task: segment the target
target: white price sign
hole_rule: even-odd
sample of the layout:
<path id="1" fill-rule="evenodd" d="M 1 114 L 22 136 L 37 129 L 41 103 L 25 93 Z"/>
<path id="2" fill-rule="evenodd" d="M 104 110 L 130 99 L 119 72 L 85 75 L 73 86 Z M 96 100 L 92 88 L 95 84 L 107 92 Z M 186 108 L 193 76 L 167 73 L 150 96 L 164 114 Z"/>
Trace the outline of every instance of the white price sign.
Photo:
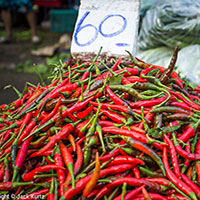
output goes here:
<path id="1" fill-rule="evenodd" d="M 124 57 L 128 56 L 125 50 L 127 50 L 134 54 L 136 50 L 136 43 L 138 31 L 139 17 L 139 12 L 140 0 L 97 0 L 82 0 L 74 32 L 72 41 L 71 52 L 73 56 L 84 57 L 90 56 L 97 53 L 102 46 L 102 54 L 106 55 L 106 57 L 116 57 L 120 56 Z"/>

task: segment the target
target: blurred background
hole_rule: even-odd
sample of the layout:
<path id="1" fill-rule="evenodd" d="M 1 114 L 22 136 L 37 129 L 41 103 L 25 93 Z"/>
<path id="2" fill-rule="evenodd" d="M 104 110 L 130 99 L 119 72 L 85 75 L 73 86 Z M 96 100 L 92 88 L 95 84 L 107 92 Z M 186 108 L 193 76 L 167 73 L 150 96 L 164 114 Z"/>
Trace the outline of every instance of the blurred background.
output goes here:
<path id="1" fill-rule="evenodd" d="M 30 82 L 34 84 L 44 81 L 48 84 L 48 77 L 59 62 L 63 62 L 67 59 L 70 59 L 70 53 L 69 51 L 71 43 L 71 38 L 76 20 L 80 1 L 78 0 L 33 0 L 34 5 L 33 9 L 35 16 L 37 27 L 37 34 L 41 40 L 37 44 L 31 42 L 31 31 L 24 12 L 11 11 L 12 23 L 12 41 L 0 43 L 0 104 L 9 103 L 18 97 L 12 89 L 4 89 L 4 87 L 11 84 L 16 87 L 19 91 L 23 91 L 26 82 Z M 3 39 L 5 35 L 5 25 L 1 16 L 0 18 L 0 35 Z"/>
<path id="2" fill-rule="evenodd" d="M 80 0 L 33 0 L 33 13 L 34 11 L 37 27 L 37 35 L 40 40 L 34 43 L 31 40 L 32 34 L 24 12 L 16 12 L 14 9 L 11 13 L 12 41 L 0 43 L 0 104 L 9 103 L 18 97 L 12 88 L 4 89 L 6 85 L 14 85 L 19 91 L 23 91 L 26 82 L 30 82 L 33 84 L 42 83 L 49 83 L 49 77 L 52 73 L 55 67 L 63 63 L 67 60 L 71 59 L 70 50 L 71 40 L 80 4 Z M 140 17 L 140 22 L 137 45 L 138 50 L 136 56 L 146 62 L 167 67 L 176 45 L 179 45 L 179 53 L 176 65 L 179 72 L 195 83 L 200 83 L 200 4 L 200 0 L 141 0 Z M 0 19 L 0 37 L 5 36 L 5 24 L 1 16 Z M 0 7 L 2 1 L 6 2 L 8 0 L 0 0 Z M 17 0 L 23 2 L 24 0 Z"/>

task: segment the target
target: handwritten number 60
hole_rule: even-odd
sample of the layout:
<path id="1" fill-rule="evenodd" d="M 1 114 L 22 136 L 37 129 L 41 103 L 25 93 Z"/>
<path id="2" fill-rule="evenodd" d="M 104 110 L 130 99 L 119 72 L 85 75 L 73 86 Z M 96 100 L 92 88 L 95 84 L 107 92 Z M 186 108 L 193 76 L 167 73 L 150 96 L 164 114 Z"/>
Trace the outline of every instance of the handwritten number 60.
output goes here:
<path id="1" fill-rule="evenodd" d="M 98 35 L 98 31 L 96 27 L 95 26 L 91 24 L 86 24 L 88 25 L 81 26 L 86 17 L 88 16 L 90 12 L 88 11 L 87 11 L 80 20 L 78 24 L 77 23 L 77 28 L 74 35 L 75 43 L 76 41 L 77 45 L 82 46 L 82 47 L 87 46 L 94 42 L 96 39 Z M 95 33 L 93 37 L 94 38 L 92 38 L 88 41 L 85 43 L 79 43 L 78 38 L 78 33 L 83 29 L 88 27 L 91 27 L 95 29 Z"/>
<path id="2" fill-rule="evenodd" d="M 94 25 L 90 24 L 87 24 L 82 26 L 83 23 L 86 18 L 90 13 L 90 11 L 87 11 L 80 20 L 77 25 L 77 27 L 75 31 L 74 38 L 77 45 L 82 47 L 87 46 L 88 46 L 94 42 L 97 38 L 99 33 L 104 37 L 113 37 L 118 35 L 124 31 L 127 25 L 127 21 L 126 18 L 119 14 L 116 14 L 108 15 L 100 22 L 98 30 Z M 122 27 L 118 30 L 112 33 L 104 33 L 102 29 L 104 23 L 109 19 L 113 18 L 114 17 L 118 17 L 122 19 L 123 23 Z M 85 28 L 87 28 L 90 27 L 94 29 L 95 31 L 94 35 L 90 40 L 85 42 L 86 43 L 80 43 L 78 40 L 78 34 Z"/>

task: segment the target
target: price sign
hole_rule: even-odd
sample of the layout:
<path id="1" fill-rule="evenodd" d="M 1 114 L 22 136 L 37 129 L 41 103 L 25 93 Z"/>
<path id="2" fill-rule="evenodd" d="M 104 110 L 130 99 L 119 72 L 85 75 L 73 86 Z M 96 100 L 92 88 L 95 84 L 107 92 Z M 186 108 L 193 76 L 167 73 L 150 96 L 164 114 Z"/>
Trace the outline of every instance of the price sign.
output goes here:
<path id="1" fill-rule="evenodd" d="M 108 57 L 128 57 L 128 54 L 124 51 L 127 50 L 134 54 L 136 50 L 136 42 L 138 30 L 139 18 L 139 12 L 140 0 L 108 0 L 82 0 L 73 36 L 71 50 L 72 56 L 82 57 L 83 58 L 91 56 L 97 54 L 100 48 L 102 47 L 101 55 Z"/>

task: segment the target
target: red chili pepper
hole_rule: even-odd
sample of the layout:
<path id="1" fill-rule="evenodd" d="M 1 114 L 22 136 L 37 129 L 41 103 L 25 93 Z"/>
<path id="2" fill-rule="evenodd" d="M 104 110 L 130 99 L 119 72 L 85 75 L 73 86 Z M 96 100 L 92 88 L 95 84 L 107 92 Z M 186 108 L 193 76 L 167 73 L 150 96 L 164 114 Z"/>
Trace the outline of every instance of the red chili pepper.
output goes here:
<path id="1" fill-rule="evenodd" d="M 107 83 L 105 90 L 106 88 L 106 92 L 115 104 L 124 106 L 128 106 L 126 102 L 125 102 L 121 99 L 115 94 L 114 94 L 110 88 L 109 87 Z"/>
<path id="2" fill-rule="evenodd" d="M 24 196 L 25 195 L 21 195 L 21 197 L 19 197 L 19 200 L 23 200 L 27 199 L 31 200 L 30 199 L 36 200 L 38 198 L 34 198 L 37 197 L 41 196 L 43 198 L 42 194 L 43 195 L 44 195 L 48 193 L 49 189 L 45 188 L 44 189 L 34 192 L 28 194 Z"/>
<path id="3" fill-rule="evenodd" d="M 15 108 L 13 109 L 15 109 L 19 108 L 22 104 L 22 99 L 18 99 L 12 103 L 11 106 Z M 6 105 L 6 104 L 5 103 L 5 105 Z M 3 106 L 3 105 L 2 104 L 2 106 Z"/>
<path id="4" fill-rule="evenodd" d="M 77 159 L 74 165 L 74 171 L 73 169 L 74 176 L 77 175 L 81 168 L 83 161 L 83 155 L 82 150 L 79 144 L 77 142 L 76 144 L 76 148 L 77 154 L 76 152 L 77 158 Z M 64 187 L 66 188 L 71 180 L 71 176 L 68 172 L 68 174 L 65 181 L 63 182 L 65 182 Z"/>
<path id="5" fill-rule="evenodd" d="M 73 159 L 71 154 L 66 146 L 61 142 L 59 144 L 61 152 L 64 162 L 68 169 L 71 176 L 72 183 L 72 187 L 74 190 L 75 186 L 75 183 L 73 171 Z"/>
<path id="6" fill-rule="evenodd" d="M 185 159 L 184 164 L 182 167 L 181 172 L 184 173 L 186 171 L 190 164 L 191 160 L 187 159 Z M 186 152 L 190 153 L 191 152 L 190 149 L 191 151 L 191 146 L 189 141 L 186 142 L 187 146 L 185 148 Z"/>
<path id="7" fill-rule="evenodd" d="M 189 106 L 194 109 L 199 110 L 200 110 L 200 106 L 193 102 L 192 103 L 186 99 L 180 94 L 182 93 L 178 93 L 171 90 L 168 90 L 168 91 L 179 99 L 181 100 Z"/>
<path id="8" fill-rule="evenodd" d="M 83 137 L 76 142 L 76 144 L 80 145 L 85 139 L 85 136 Z M 68 149 L 71 154 L 73 151 L 73 147 L 71 145 Z"/>
<path id="9" fill-rule="evenodd" d="M 149 143 L 157 148 L 161 149 L 162 151 L 163 147 L 163 146 L 155 142 L 149 137 L 147 139 L 147 136 L 143 134 L 141 134 L 137 132 L 130 130 L 121 129 L 116 127 L 103 127 L 102 130 L 103 133 L 106 133 L 117 134 L 130 137 L 141 142 L 145 144 L 149 144 Z"/>
<path id="10" fill-rule="evenodd" d="M 200 155 L 198 154 L 192 154 L 185 151 L 184 151 L 177 141 L 175 135 L 173 134 L 174 143 L 176 150 L 181 156 L 190 160 L 200 160 Z"/>
<path id="11" fill-rule="evenodd" d="M 116 149 L 111 153 L 109 153 L 104 156 L 99 158 L 99 160 L 101 160 L 103 162 L 108 160 L 112 158 L 113 157 L 114 157 L 120 153 L 120 149 Z"/>
<path id="12" fill-rule="evenodd" d="M 144 117 L 145 119 L 151 121 L 155 114 L 153 113 L 148 112 Z M 144 128 L 144 123 L 142 119 L 138 127 L 142 129 Z"/>
<path id="13" fill-rule="evenodd" d="M 169 187 L 171 187 L 171 183 L 168 179 L 164 178 L 160 178 L 156 177 L 158 178 L 145 178 L 148 180 L 156 183 L 162 185 Z"/>
<path id="14" fill-rule="evenodd" d="M 140 108 L 136 109 L 132 109 L 133 111 L 134 112 L 140 115 L 142 114 L 142 112 Z M 145 108 L 143 111 L 143 112 L 145 115 L 148 114 L 151 109 L 149 108 Z"/>
<path id="15" fill-rule="evenodd" d="M 197 180 L 199 184 L 200 182 L 200 161 L 196 162 L 196 166 L 197 176 Z"/>
<path id="16" fill-rule="evenodd" d="M 89 78 L 90 72 L 91 71 L 86 70 L 83 74 L 80 80 L 81 81 L 85 80 L 88 76 Z M 90 69 L 89 67 L 88 69 Z"/>
<path id="17" fill-rule="evenodd" d="M 198 198 L 200 198 L 200 188 L 192 181 L 185 175 L 181 173 L 181 177 L 186 184 L 190 186 L 193 191 L 194 191 Z"/>
<path id="18" fill-rule="evenodd" d="M 136 194 L 137 194 L 142 191 L 142 189 L 146 186 L 144 185 L 141 186 L 137 188 L 132 190 L 128 193 L 126 195 L 124 198 L 124 200 L 130 200 L 134 198 Z M 115 199 L 117 200 L 121 200 L 121 198 L 119 199 Z"/>
<path id="19" fill-rule="evenodd" d="M 8 181 L 10 182 L 0 182 L 0 191 L 10 191 L 14 189 L 15 188 L 22 186 L 26 186 L 34 183 L 32 182 L 12 182 Z"/>
<path id="20" fill-rule="evenodd" d="M 64 84 L 60 89 L 59 87 L 59 90 L 57 90 L 58 95 L 60 90 L 61 93 L 62 92 L 73 90 L 74 90 L 80 86 L 81 86 L 81 81 L 77 81 L 79 82 L 72 83 L 68 82 L 65 86 Z M 54 96 L 53 94 L 48 97 L 50 98 L 55 98 L 55 94 Z"/>
<path id="21" fill-rule="evenodd" d="M 19 171 L 22 167 L 24 163 L 27 153 L 28 148 L 31 141 L 32 141 L 32 137 L 30 137 L 30 138 L 23 142 L 20 149 L 19 150 L 17 154 L 17 155 L 14 168 L 13 171 L 13 176 L 12 181 L 14 182 L 19 172 Z"/>
<path id="22" fill-rule="evenodd" d="M 199 138 L 197 143 L 196 146 L 195 152 L 196 154 L 200 154 L 200 138 Z"/>
<path id="23" fill-rule="evenodd" d="M 72 99 L 74 98 L 78 98 L 80 96 L 82 88 L 81 87 L 77 87 L 79 88 L 76 88 L 75 92 L 73 92 L 73 94 L 69 97 Z M 83 88 L 84 91 L 87 87 L 87 85 L 84 85 Z"/>
<path id="24" fill-rule="evenodd" d="M 136 186 L 141 186 L 145 185 L 147 187 L 151 190 L 157 192 L 161 191 L 161 187 L 158 184 L 142 179 L 130 177 L 122 177 L 124 178 L 119 178 L 112 181 L 113 182 L 106 185 L 106 186 L 101 189 L 97 195 L 94 200 L 98 200 L 99 199 L 103 196 L 110 190 L 112 189 L 112 187 L 118 186 L 124 183 L 127 183 L 127 185 Z"/>
<path id="25" fill-rule="evenodd" d="M 196 164 L 197 178 L 199 184 L 200 182 L 200 161 L 197 161 Z M 200 139 L 199 139 L 196 146 L 195 153 L 196 154 L 198 154 L 199 156 L 200 152 Z"/>
<path id="26" fill-rule="evenodd" d="M 148 80 L 143 78 L 137 77 L 132 77 L 134 76 L 131 77 L 127 77 L 127 80 L 131 83 L 139 82 L 144 83 L 142 82 L 147 82 Z"/>
<path id="27" fill-rule="evenodd" d="M 150 198 L 154 200 L 167 200 L 166 197 L 163 196 L 159 194 L 155 193 L 149 193 L 151 192 L 148 193 Z M 142 193 L 138 194 L 136 194 L 134 200 L 146 200 Z"/>
<path id="28" fill-rule="evenodd" d="M 165 133 L 164 138 L 166 141 L 169 147 L 170 156 L 171 158 L 174 172 L 177 177 L 180 177 L 180 170 L 177 158 L 176 151 L 175 147 L 174 147 L 173 143 Z"/>
<path id="29" fill-rule="evenodd" d="M 183 102 L 179 102 L 173 101 L 175 102 L 171 102 L 170 105 L 170 106 L 174 106 L 182 108 L 186 110 L 191 111 L 191 107 L 190 107 L 186 104 Z"/>
<path id="30" fill-rule="evenodd" d="M 115 128 L 116 124 L 114 122 L 105 120 L 99 120 L 98 122 L 101 127 L 111 127 L 109 126 L 113 127 L 114 126 Z"/>
<path id="31" fill-rule="evenodd" d="M 123 76 L 121 80 L 122 85 L 128 85 L 132 83 L 127 79 L 127 78 Z"/>
<path id="32" fill-rule="evenodd" d="M 95 169 L 93 174 L 91 178 L 87 184 L 86 185 L 83 191 L 83 196 L 86 197 L 90 194 L 89 193 L 93 190 L 96 185 L 100 175 L 100 164 L 98 152 L 96 154 Z"/>
<path id="33" fill-rule="evenodd" d="M 117 69 L 118 65 L 120 65 L 122 61 L 122 58 L 121 58 L 119 59 L 118 59 L 114 65 L 113 65 L 111 69 L 114 71 Z"/>
<path id="34" fill-rule="evenodd" d="M 182 195 L 178 194 L 174 194 L 177 199 L 180 200 L 188 200 L 188 198 L 187 198 Z M 174 196 L 173 195 L 170 195 L 166 196 L 167 200 L 175 200 Z"/>
<path id="35" fill-rule="evenodd" d="M 125 77 L 134 75 L 138 75 L 140 70 L 137 68 L 126 67 L 126 68 L 119 70 L 115 71 L 116 75 L 117 74 L 124 72 L 123 75 Z"/>
<path id="36" fill-rule="evenodd" d="M 65 169 L 64 167 L 51 164 L 49 165 L 40 166 L 27 173 L 26 172 L 23 176 L 23 180 L 26 181 L 31 181 L 33 180 L 35 175 L 40 172 L 45 172 L 53 169 L 57 170 L 58 169 L 66 170 Z"/>
<path id="37" fill-rule="evenodd" d="M 10 124 L 12 123 L 8 122 L 9 127 L 8 125 L 7 127 L 0 130 L 0 134 L 1 133 L 5 131 L 10 130 L 14 128 L 19 127 L 22 123 L 24 121 L 20 120 L 16 121 L 17 122 Z"/>
<path id="38" fill-rule="evenodd" d="M 137 132 L 141 134 L 145 134 L 146 132 L 142 129 L 136 126 L 135 127 L 135 123 L 134 125 L 130 125 L 129 127 L 131 131 L 133 131 Z M 128 130 L 127 126 L 124 125 L 120 128 Z"/>
<path id="39" fill-rule="evenodd" d="M 4 171 L 3 165 L 4 164 L 0 165 L 0 182 L 3 181 Z"/>
<path id="40" fill-rule="evenodd" d="M 83 138 L 87 129 L 90 127 L 90 121 L 88 120 L 86 120 L 82 122 L 77 125 L 75 131 L 74 132 L 79 138 Z"/>
<path id="41" fill-rule="evenodd" d="M 74 125 L 72 124 L 68 124 L 64 126 L 63 126 L 61 130 L 59 132 L 52 136 L 50 141 L 40 150 L 38 151 L 41 153 L 45 152 L 46 151 L 53 147 L 56 143 L 67 137 L 73 130 L 74 129 Z"/>
<path id="42" fill-rule="evenodd" d="M 99 191 L 99 189 L 96 185 L 96 189 L 93 190 L 88 196 L 88 198 L 90 198 L 97 195 Z"/>
<path id="43" fill-rule="evenodd" d="M 102 113 L 104 114 L 115 122 L 118 123 L 126 123 L 126 118 L 122 116 L 117 113 L 104 109 L 100 109 L 100 112 L 104 112 Z M 97 108 L 94 107 L 93 109 L 96 111 L 97 111 Z"/>
<path id="44" fill-rule="evenodd" d="M 140 73 L 140 78 L 142 74 L 145 75 L 146 75 L 151 71 L 155 69 L 152 67 L 148 67 L 150 68 L 142 69 L 142 71 Z"/>
<path id="45" fill-rule="evenodd" d="M 182 88 L 183 88 L 182 79 L 181 81 L 178 75 L 174 70 L 171 74 L 171 78 L 177 80 L 175 82 Z"/>
<path id="46" fill-rule="evenodd" d="M 36 118 L 32 120 L 26 127 L 23 131 L 19 139 L 18 144 L 20 145 L 22 143 L 23 139 L 29 135 L 31 131 L 37 127 L 36 122 L 37 124 L 37 119 Z"/>
<path id="47" fill-rule="evenodd" d="M 72 134 L 69 134 L 68 136 L 68 140 L 69 140 L 73 148 L 73 151 L 76 151 L 76 146 L 75 139 Z"/>
<path id="48" fill-rule="evenodd" d="M 78 103 L 68 109 L 68 111 L 72 113 L 76 111 L 78 111 L 86 107 L 87 104 L 95 98 L 96 97 L 92 96 L 83 101 L 77 102 Z M 63 111 L 63 116 L 65 116 L 64 113 Z"/>
<path id="49" fill-rule="evenodd" d="M 66 115 L 65 116 L 65 117 L 69 117 L 70 118 L 72 122 L 77 122 L 78 119 L 72 114 L 68 111 L 68 109 L 67 109 L 65 110 L 64 110 Z"/>
<path id="50" fill-rule="evenodd" d="M 76 113 L 76 115 L 78 119 L 82 119 L 89 115 L 92 110 L 93 110 L 93 106 L 92 105 L 90 106 L 83 111 Z"/>
<path id="51" fill-rule="evenodd" d="M 33 148 L 36 149 L 37 149 L 45 145 L 44 142 L 48 137 L 48 135 L 43 135 L 45 136 L 42 136 L 37 140 L 33 142 L 30 143 Z"/>
<path id="52" fill-rule="evenodd" d="M 30 155 L 29 158 L 31 158 L 39 156 L 47 156 L 53 153 L 53 149 L 51 149 L 46 151 L 42 153 L 41 153 L 38 151 L 35 152 Z"/>
<path id="53" fill-rule="evenodd" d="M 177 177 L 176 176 L 171 170 L 169 166 L 168 160 L 167 151 L 166 147 L 164 147 L 163 154 L 162 156 L 164 165 L 166 172 L 166 174 L 170 181 L 182 191 L 192 198 L 192 199 L 196 200 L 197 199 L 195 194 L 191 189 L 190 187 L 189 187 L 182 181 Z"/>
<path id="54" fill-rule="evenodd" d="M 185 142 L 195 135 L 196 133 L 196 131 L 199 125 L 200 121 L 198 121 L 198 122 L 193 124 L 189 124 L 188 128 L 182 133 L 180 137 L 178 137 L 178 139 L 183 141 L 184 142 Z"/>
<path id="55" fill-rule="evenodd" d="M 133 164 L 135 167 L 137 164 L 144 165 L 145 165 L 144 161 L 142 161 L 142 160 L 138 158 L 134 158 L 131 156 L 123 156 L 119 155 L 115 157 L 114 158 L 107 166 L 110 166 L 118 164 Z"/>
<path id="56" fill-rule="evenodd" d="M 199 97 L 195 95 L 190 94 L 190 96 L 192 99 L 193 100 L 199 101 Z"/>
<path id="57" fill-rule="evenodd" d="M 28 92 L 25 94 L 24 95 L 22 98 L 23 99 L 17 99 L 17 100 L 13 102 L 11 106 L 15 108 L 13 109 L 16 109 L 20 107 L 20 105 L 21 107 L 24 102 L 28 97 L 31 93 L 32 92 Z"/>
<path id="58" fill-rule="evenodd" d="M 140 178 L 140 172 L 138 168 L 136 167 L 134 167 L 133 170 L 132 170 L 135 177 L 136 178 Z"/>
<path id="59" fill-rule="evenodd" d="M 52 178 L 51 185 L 48 193 L 47 200 L 54 200 L 54 178 Z"/>
<path id="60" fill-rule="evenodd" d="M 63 195 L 64 193 L 64 188 L 63 184 L 65 181 L 65 171 L 61 169 L 57 169 L 56 171 L 57 171 L 59 183 L 60 185 L 60 194 Z M 55 151 L 54 157 L 55 165 L 59 166 L 64 167 L 64 165 L 61 154 L 59 147 L 58 145 L 56 148 L 56 153 Z"/>

